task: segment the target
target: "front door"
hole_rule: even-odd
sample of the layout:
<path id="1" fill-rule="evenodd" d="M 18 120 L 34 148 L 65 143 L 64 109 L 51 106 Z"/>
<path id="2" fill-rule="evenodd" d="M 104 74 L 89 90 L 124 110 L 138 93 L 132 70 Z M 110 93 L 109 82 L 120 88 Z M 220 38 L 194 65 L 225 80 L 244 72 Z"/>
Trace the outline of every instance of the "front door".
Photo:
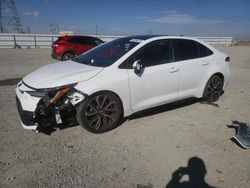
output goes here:
<path id="1" fill-rule="evenodd" d="M 172 45 L 170 40 L 158 40 L 150 43 L 143 47 L 133 55 L 129 58 L 128 63 L 132 66 L 133 62 L 138 61 L 142 65 L 142 69 L 139 73 L 135 73 L 134 69 L 128 69 L 128 73 L 130 85 L 130 89 L 131 105 L 133 112 L 156 106 L 177 100 L 178 82 L 178 77 L 179 69 L 174 65 L 173 60 Z"/>

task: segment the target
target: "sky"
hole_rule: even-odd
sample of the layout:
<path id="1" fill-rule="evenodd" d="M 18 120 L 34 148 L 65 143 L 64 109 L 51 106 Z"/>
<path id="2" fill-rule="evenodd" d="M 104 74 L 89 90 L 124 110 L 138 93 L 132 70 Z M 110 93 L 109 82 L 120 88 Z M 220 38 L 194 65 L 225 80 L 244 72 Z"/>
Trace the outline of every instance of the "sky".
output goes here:
<path id="1" fill-rule="evenodd" d="M 15 0 L 17 10 L 24 28 L 29 27 L 32 33 L 51 33 L 51 29 L 58 27 L 60 31 L 72 31 L 76 34 L 96 34 L 117 35 L 154 34 L 180 35 L 193 36 L 232 36 L 236 38 L 246 38 L 250 39 L 250 0 Z"/>

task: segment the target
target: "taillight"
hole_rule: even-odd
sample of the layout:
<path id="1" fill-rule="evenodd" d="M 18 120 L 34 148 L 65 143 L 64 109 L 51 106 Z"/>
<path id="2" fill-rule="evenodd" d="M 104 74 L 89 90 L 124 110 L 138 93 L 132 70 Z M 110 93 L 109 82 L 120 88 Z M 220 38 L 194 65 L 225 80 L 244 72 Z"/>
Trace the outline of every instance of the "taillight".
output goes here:
<path id="1" fill-rule="evenodd" d="M 58 44 L 53 44 L 52 47 L 56 47 L 55 48 L 59 46 Z"/>
<path id="2" fill-rule="evenodd" d="M 230 57 L 229 56 L 225 58 L 226 63 L 227 62 L 230 62 Z"/>

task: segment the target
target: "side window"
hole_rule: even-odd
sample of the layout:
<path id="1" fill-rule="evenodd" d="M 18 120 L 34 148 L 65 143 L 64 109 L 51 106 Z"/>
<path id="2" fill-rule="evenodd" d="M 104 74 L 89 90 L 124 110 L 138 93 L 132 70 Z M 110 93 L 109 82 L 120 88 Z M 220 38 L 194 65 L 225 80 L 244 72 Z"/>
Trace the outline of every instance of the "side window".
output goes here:
<path id="1" fill-rule="evenodd" d="M 85 38 L 79 37 L 72 37 L 67 40 L 67 41 L 75 44 L 86 44 L 86 42 Z"/>
<path id="2" fill-rule="evenodd" d="M 200 57 L 205 57 L 213 54 L 213 53 L 210 49 L 203 45 L 197 42 L 198 47 L 199 51 Z"/>
<path id="3" fill-rule="evenodd" d="M 195 41 L 183 39 L 174 39 L 173 42 L 175 62 L 176 61 L 186 60 L 190 59 L 199 58 L 199 55 L 198 46 L 197 46 Z"/>
<path id="4" fill-rule="evenodd" d="M 94 39 L 94 44 L 97 46 L 103 43 L 104 42 L 98 39 Z"/>
<path id="5" fill-rule="evenodd" d="M 86 44 L 88 45 L 97 46 L 94 44 L 94 40 L 91 38 L 87 38 L 86 40 Z"/>
<path id="6" fill-rule="evenodd" d="M 88 42 L 87 38 L 83 37 L 79 37 L 79 44 L 85 45 L 89 43 Z"/>
<path id="7" fill-rule="evenodd" d="M 79 39 L 76 37 L 72 37 L 70 38 L 66 41 L 77 44 L 79 43 Z"/>
<path id="8" fill-rule="evenodd" d="M 173 58 L 172 57 L 172 52 L 171 41 L 169 40 L 159 40 L 161 41 L 156 41 L 149 44 L 148 44 L 140 50 L 139 51 L 135 53 L 134 59 L 137 60 L 141 60 L 140 62 L 143 67 L 147 67 L 157 65 L 164 64 L 172 62 Z"/>
<path id="9" fill-rule="evenodd" d="M 88 40 L 88 45 L 97 46 L 103 43 L 102 42 L 102 41 L 99 40 L 94 38 L 88 38 L 87 42 Z"/>

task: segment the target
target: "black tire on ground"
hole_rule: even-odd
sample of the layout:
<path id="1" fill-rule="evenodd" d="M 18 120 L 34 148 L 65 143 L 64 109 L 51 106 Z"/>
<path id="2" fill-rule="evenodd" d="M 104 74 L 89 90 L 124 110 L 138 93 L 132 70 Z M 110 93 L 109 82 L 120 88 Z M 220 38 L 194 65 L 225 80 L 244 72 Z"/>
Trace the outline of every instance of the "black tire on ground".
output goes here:
<path id="1" fill-rule="evenodd" d="M 62 57 L 62 61 L 64 61 L 72 59 L 76 57 L 76 55 L 74 53 L 70 52 L 66 52 Z"/>
<path id="2" fill-rule="evenodd" d="M 208 81 L 206 85 L 203 94 L 203 98 L 202 96 L 203 101 L 212 102 L 216 102 L 219 98 L 223 92 L 223 78 L 217 75 L 213 75 Z"/>
<path id="3" fill-rule="evenodd" d="M 114 94 L 110 92 L 100 92 L 90 96 L 81 103 L 79 105 L 76 110 L 76 118 L 78 122 L 81 126 L 85 128 L 89 131 L 93 133 L 101 133 L 106 132 L 115 128 L 118 126 L 123 114 L 121 102 L 118 97 Z"/>

